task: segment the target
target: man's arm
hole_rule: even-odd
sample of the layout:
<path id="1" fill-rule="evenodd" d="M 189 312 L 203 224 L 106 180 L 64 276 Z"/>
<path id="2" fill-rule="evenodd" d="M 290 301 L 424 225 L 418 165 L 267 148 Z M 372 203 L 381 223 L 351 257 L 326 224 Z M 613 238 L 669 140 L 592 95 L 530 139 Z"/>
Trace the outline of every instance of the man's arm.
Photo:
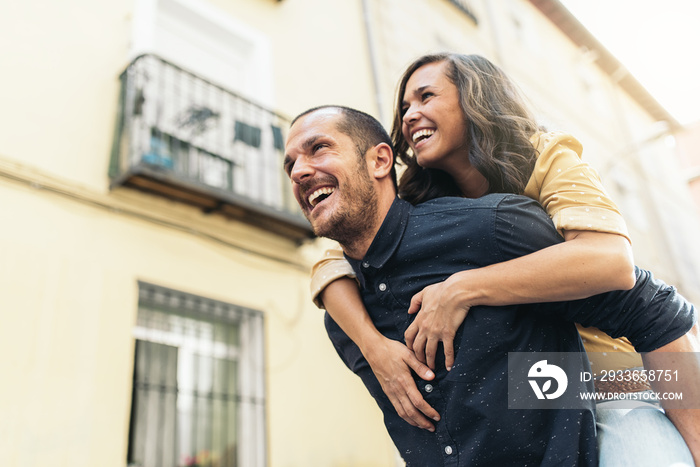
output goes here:
<path id="1" fill-rule="evenodd" d="M 585 326 L 594 326 L 614 337 L 627 337 L 638 352 L 652 352 L 686 335 L 697 321 L 697 309 L 672 287 L 657 279 L 648 271 L 636 268 L 636 283 L 632 289 L 624 291 L 614 291 L 575 301 L 537 304 L 533 308 L 540 312 L 545 312 L 569 321 L 579 323 Z"/>

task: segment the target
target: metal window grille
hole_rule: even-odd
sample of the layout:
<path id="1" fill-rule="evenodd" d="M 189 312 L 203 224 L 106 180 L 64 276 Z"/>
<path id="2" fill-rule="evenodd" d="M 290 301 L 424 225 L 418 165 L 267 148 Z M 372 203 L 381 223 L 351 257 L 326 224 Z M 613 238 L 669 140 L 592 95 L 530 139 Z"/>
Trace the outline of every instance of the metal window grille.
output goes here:
<path id="1" fill-rule="evenodd" d="M 111 186 L 132 185 L 202 206 L 208 211 L 229 204 L 252 214 L 240 216 L 249 220 L 260 217 L 284 224 L 308 238 L 310 229 L 289 189 L 289 182 L 282 169 L 284 150 L 282 129 L 289 126 L 288 119 L 154 55 L 144 55 L 135 59 L 122 74 L 119 111 L 110 167 Z"/>
<path id="2" fill-rule="evenodd" d="M 127 460 L 130 466 L 153 467 L 225 467 L 264 467 L 264 410 L 262 316 L 260 312 L 144 283 L 139 283 L 139 307 L 137 323 L 134 333 L 136 338 L 131 417 Z"/>

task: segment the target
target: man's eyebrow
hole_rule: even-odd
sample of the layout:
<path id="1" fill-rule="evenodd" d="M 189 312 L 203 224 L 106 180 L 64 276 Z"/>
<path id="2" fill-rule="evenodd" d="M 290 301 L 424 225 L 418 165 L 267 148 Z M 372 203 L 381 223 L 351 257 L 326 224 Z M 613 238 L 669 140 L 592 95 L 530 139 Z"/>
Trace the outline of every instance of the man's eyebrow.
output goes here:
<path id="1" fill-rule="evenodd" d="M 319 139 L 323 138 L 323 135 L 313 135 L 305 140 L 302 144 L 302 148 L 305 152 L 311 149 Z"/>
<path id="2" fill-rule="evenodd" d="M 315 135 L 311 136 L 304 141 L 301 145 L 302 151 L 306 152 L 312 149 L 318 140 L 324 138 L 324 135 Z M 283 163 L 283 169 L 287 170 L 288 165 L 293 164 L 293 160 L 289 154 L 286 154 Z"/>

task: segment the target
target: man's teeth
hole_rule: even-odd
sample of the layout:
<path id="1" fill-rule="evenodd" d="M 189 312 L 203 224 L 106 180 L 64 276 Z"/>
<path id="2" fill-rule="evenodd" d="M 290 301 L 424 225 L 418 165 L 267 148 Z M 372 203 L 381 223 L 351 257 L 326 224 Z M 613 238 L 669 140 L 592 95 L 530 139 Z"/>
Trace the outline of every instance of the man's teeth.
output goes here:
<path id="1" fill-rule="evenodd" d="M 426 138 L 431 136 L 434 134 L 435 130 L 429 129 L 424 129 L 418 131 L 412 135 L 412 139 L 414 143 L 423 138 Z"/>
<path id="2" fill-rule="evenodd" d="M 329 195 L 335 191 L 335 188 L 329 187 L 325 187 L 315 190 L 308 198 L 309 203 L 313 208 L 317 204 L 316 202 L 321 196 L 325 195 Z"/>

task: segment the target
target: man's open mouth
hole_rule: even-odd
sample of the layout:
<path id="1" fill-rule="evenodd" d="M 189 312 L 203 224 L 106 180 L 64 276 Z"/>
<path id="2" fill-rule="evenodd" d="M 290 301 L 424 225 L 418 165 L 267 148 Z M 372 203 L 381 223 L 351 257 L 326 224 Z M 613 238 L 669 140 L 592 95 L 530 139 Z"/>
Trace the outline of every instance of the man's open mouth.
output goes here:
<path id="1" fill-rule="evenodd" d="M 325 186 L 327 187 L 322 187 L 315 190 L 308 196 L 307 200 L 310 207 L 313 208 L 326 199 L 335 191 L 335 187 Z"/>

